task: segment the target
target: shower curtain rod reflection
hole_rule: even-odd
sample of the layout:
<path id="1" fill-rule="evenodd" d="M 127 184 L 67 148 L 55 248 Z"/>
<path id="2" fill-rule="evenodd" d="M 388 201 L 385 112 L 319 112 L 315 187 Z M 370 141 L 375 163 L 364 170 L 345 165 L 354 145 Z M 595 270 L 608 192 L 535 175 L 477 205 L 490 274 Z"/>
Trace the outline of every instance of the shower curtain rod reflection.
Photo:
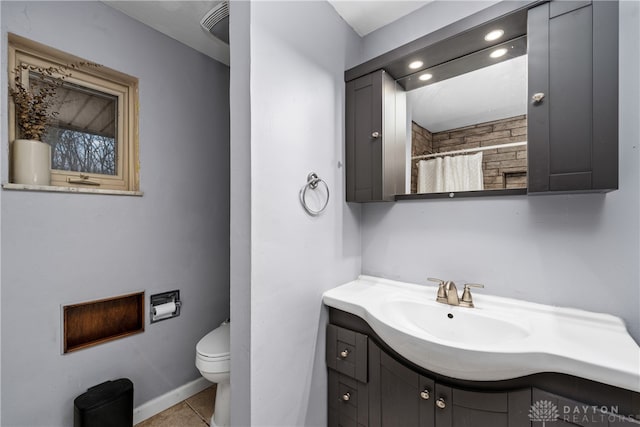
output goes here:
<path id="1" fill-rule="evenodd" d="M 500 144 L 482 147 L 457 150 L 452 151 L 429 154 L 425 155 L 413 156 L 411 160 L 419 160 L 437 157 L 443 157 L 449 155 L 463 154 L 470 153 L 492 149 L 501 148 L 506 148 L 526 145 L 528 141 L 524 141 L 518 142 L 504 144 Z"/>

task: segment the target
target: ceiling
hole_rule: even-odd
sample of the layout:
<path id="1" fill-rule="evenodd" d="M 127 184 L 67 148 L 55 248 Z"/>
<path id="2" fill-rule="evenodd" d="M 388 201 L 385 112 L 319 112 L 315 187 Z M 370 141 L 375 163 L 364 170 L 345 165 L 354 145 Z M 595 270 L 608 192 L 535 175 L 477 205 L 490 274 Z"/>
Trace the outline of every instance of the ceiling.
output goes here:
<path id="1" fill-rule="evenodd" d="M 433 0 L 426 0 L 397 1 L 387 0 L 365 1 L 360 0 L 328 0 L 337 12 L 354 30 L 358 35 L 364 36 L 424 6 Z"/>
<path id="2" fill-rule="evenodd" d="M 229 66 L 229 46 L 201 28 L 200 21 L 204 15 L 218 4 L 221 0 L 159 0 L 146 1 L 102 0 L 108 5 L 172 38 L 181 42 Z M 432 0 L 395 1 L 391 0 L 328 0 L 337 12 L 359 35 L 363 36 L 396 20 L 418 9 L 431 2 Z"/>
<path id="3" fill-rule="evenodd" d="M 459 86 L 444 82 L 435 83 L 423 91 L 417 90 L 407 93 L 412 107 L 414 120 L 434 132 L 448 128 L 463 126 L 473 117 L 485 119 L 485 112 L 490 112 L 500 115 L 508 114 L 517 115 L 522 114 L 523 103 L 509 95 L 515 93 L 520 95 L 524 73 L 507 69 L 509 64 L 502 67 L 491 67 L 481 72 L 483 84 L 478 85 L 476 80 L 471 77 L 474 73 L 453 79 L 463 86 Z M 148 0 L 142 1 L 102 0 L 108 5 L 172 38 L 177 40 L 229 66 L 229 45 L 216 38 L 199 25 L 203 16 L 222 0 Z M 434 0 L 327 0 L 346 23 L 352 27 L 357 34 L 364 36 L 417 10 L 432 2 Z M 498 72 L 498 78 L 490 78 L 487 74 Z M 463 110 L 455 119 L 450 111 L 459 112 Z M 505 90 L 508 87 L 518 87 L 513 91 Z M 499 82 L 495 85 L 486 83 L 490 81 Z"/>
<path id="4" fill-rule="evenodd" d="M 200 26 L 200 22 L 204 15 L 218 4 L 221 0 L 170 0 L 150 1 L 102 0 L 108 5 L 170 37 L 224 64 L 229 65 L 229 45 L 223 42 L 206 31 Z"/>

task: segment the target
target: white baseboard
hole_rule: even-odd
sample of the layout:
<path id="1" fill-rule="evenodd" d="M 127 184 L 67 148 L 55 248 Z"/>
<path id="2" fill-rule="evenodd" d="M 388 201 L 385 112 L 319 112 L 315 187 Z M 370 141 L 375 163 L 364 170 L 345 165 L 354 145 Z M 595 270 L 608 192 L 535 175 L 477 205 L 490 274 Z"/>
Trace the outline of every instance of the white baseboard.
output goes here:
<path id="1" fill-rule="evenodd" d="M 135 408 L 133 412 L 133 421 L 135 425 L 194 395 L 207 388 L 213 384 L 202 377 L 201 377 L 166 393 L 143 404 Z"/>

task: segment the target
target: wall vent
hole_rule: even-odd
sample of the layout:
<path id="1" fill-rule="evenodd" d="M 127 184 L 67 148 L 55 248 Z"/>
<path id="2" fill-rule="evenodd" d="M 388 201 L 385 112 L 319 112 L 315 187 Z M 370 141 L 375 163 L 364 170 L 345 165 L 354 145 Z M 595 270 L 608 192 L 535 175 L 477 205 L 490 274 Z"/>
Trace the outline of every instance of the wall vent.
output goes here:
<path id="1" fill-rule="evenodd" d="M 209 32 L 213 35 L 227 44 L 229 43 L 229 5 L 228 1 L 222 1 L 207 13 L 202 19 L 200 23 L 203 29 Z"/>

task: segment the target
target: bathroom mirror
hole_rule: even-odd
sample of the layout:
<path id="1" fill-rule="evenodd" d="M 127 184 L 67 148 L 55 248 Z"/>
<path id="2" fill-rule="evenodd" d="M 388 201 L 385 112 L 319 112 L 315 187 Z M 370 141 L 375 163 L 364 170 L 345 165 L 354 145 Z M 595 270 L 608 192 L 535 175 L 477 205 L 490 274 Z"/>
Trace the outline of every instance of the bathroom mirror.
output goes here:
<path id="1" fill-rule="evenodd" d="M 399 84 L 407 89 L 407 123 L 411 131 L 407 133 L 411 140 L 408 144 L 408 161 L 407 194 L 475 192 L 485 190 L 526 189 L 527 183 L 527 70 L 526 35 L 516 39 L 414 74 L 399 80 Z M 496 57 L 494 52 L 503 52 L 502 56 Z"/>
<path id="2" fill-rule="evenodd" d="M 527 23 L 528 9 L 540 0 L 521 2 L 503 1 L 380 55 L 344 72 L 353 105 L 348 112 L 348 131 L 346 143 L 348 150 L 348 170 L 355 171 L 347 178 L 348 200 L 356 202 L 451 197 L 497 196 L 527 193 L 527 136 L 526 117 L 528 106 L 527 79 Z M 462 159 L 472 153 L 481 153 L 485 171 L 475 167 L 482 189 L 439 187 L 430 180 L 418 190 L 419 163 L 423 165 L 423 175 L 430 175 L 441 166 L 434 163 Z M 374 85 L 375 73 L 380 72 L 396 81 L 395 86 L 385 85 L 383 90 Z M 366 93 L 372 100 L 356 107 L 355 96 Z M 381 127 L 383 138 L 373 145 L 369 137 L 377 134 Z M 422 136 L 422 141 L 411 142 L 410 134 Z M 518 100 L 513 108 L 506 104 L 512 102 L 509 95 Z M 419 111 L 419 104 L 427 104 L 425 114 Z M 424 92 L 412 92 L 428 85 Z M 381 126 L 377 123 L 378 117 L 385 119 Z M 458 151 L 483 149 L 464 153 Z M 415 132 L 410 132 L 415 121 Z M 430 117 L 425 122 L 421 116 Z"/>

